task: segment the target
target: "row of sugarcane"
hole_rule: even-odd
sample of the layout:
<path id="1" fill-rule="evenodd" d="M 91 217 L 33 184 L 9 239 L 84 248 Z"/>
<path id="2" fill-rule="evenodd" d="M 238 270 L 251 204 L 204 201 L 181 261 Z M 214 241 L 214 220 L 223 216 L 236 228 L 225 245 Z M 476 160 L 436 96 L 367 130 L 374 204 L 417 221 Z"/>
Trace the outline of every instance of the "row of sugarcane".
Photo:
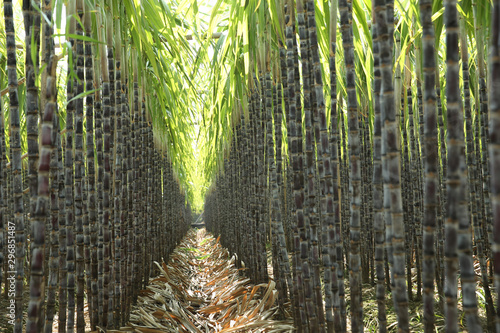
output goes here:
<path id="1" fill-rule="evenodd" d="M 124 20 L 113 20 L 124 16 L 125 8 L 120 1 L 99 2 L 90 7 L 81 0 L 68 2 L 68 57 L 67 96 L 58 95 L 59 55 L 55 55 L 54 36 L 54 1 L 23 1 L 26 49 L 26 133 L 20 132 L 15 35 L 12 1 L 4 0 L 4 7 L 7 53 L 9 124 L 4 124 L 4 111 L 0 120 L 0 280 L 6 296 L 14 302 L 15 310 L 1 309 L 2 316 L 7 315 L 14 332 L 52 332 L 55 320 L 59 332 L 84 332 L 87 323 L 92 330 L 118 328 L 127 322 L 131 307 L 137 300 L 138 293 L 155 273 L 154 261 L 165 261 L 188 228 L 192 213 L 176 176 L 172 162 L 153 132 L 148 99 L 155 97 L 145 94 L 146 70 L 138 69 L 138 50 L 123 41 L 128 34 Z M 28 195 L 23 195 L 22 162 L 21 140 L 27 140 L 27 169 Z M 66 100 L 65 119 L 61 115 L 57 98 Z M 24 290 L 29 290 L 29 304 L 23 297 Z M 85 305 L 91 322 L 85 323 Z M 35 76 L 43 70 L 39 86 Z"/>
<path id="2" fill-rule="evenodd" d="M 370 19 L 368 43 L 358 42 L 365 49 L 355 51 L 353 2 L 345 0 L 332 0 L 326 9 L 313 1 L 291 0 L 254 4 L 257 26 L 256 31 L 262 42 L 253 54 L 250 74 L 245 76 L 248 98 L 234 107 L 232 138 L 205 202 L 206 224 L 237 257 L 250 278 L 258 283 L 267 281 L 266 241 L 271 245 L 273 277 L 277 283 L 280 308 L 290 311 L 299 332 L 360 332 L 364 330 L 363 284 L 374 285 L 377 308 L 377 331 L 390 331 L 387 313 L 389 306 L 396 313 L 398 331 L 405 332 L 416 329 L 410 322 L 409 303 L 418 301 L 424 332 L 435 332 L 437 312 L 444 317 L 444 330 L 457 333 L 462 310 L 469 332 L 500 331 L 500 312 L 493 302 L 498 299 L 500 272 L 497 256 L 500 231 L 498 166 L 499 146 L 499 73 L 498 32 L 500 20 L 500 4 L 467 2 L 418 0 L 409 2 L 414 11 L 414 35 L 409 36 L 402 6 L 396 12 L 392 0 L 374 0 L 365 17 Z M 329 9 L 329 45 L 327 57 L 321 54 L 316 24 L 326 17 Z M 444 73 L 439 69 L 441 56 L 439 20 L 444 20 L 446 47 L 443 54 Z M 372 73 L 366 73 L 364 61 L 362 54 L 373 54 Z M 484 295 L 485 319 L 478 314 L 478 292 Z M 491 19 L 491 31 L 477 11 Z M 475 52 L 477 64 L 469 60 L 469 52 Z M 469 23 L 476 34 L 470 39 Z M 337 28 L 343 41 L 337 44 Z M 488 100 L 486 73 L 490 83 Z M 459 311 L 459 289 L 462 307 Z"/>

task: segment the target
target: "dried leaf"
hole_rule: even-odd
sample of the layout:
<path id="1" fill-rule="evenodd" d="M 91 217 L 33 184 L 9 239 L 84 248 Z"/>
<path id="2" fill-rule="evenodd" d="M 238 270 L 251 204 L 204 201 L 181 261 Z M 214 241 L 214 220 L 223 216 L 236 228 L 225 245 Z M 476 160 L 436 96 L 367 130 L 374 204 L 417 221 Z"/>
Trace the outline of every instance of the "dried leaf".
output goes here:
<path id="1" fill-rule="evenodd" d="M 131 312 L 129 325 L 119 331 L 152 332 L 187 332 L 191 333 L 212 332 L 290 332 L 294 330 L 290 319 L 278 322 L 271 319 L 277 309 L 272 307 L 277 297 L 276 284 L 272 279 L 267 283 L 252 286 L 248 278 L 240 275 L 241 268 L 237 269 L 234 264 L 236 259 L 234 256 L 228 261 L 229 253 L 219 243 L 220 237 L 216 240 L 202 229 L 196 232 L 191 230 L 171 256 L 169 264 L 155 262 L 160 271 L 160 275 L 150 280 L 148 288 L 140 292 L 139 305 Z"/>

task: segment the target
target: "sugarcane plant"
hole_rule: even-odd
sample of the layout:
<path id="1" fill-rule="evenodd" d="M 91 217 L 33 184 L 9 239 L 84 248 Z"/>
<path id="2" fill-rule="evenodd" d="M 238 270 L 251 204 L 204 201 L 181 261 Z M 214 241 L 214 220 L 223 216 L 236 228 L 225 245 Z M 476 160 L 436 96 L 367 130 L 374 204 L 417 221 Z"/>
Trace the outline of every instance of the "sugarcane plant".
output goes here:
<path id="1" fill-rule="evenodd" d="M 496 164 L 498 145 L 498 2 L 431 0 L 322 1 L 289 0 L 233 2 L 217 1 L 210 14 L 202 1 L 47 0 L 15 2 L 4 0 L 0 33 L 0 215 L 0 284 L 16 311 L 6 313 L 15 332 L 85 331 L 118 329 L 129 322 L 131 312 L 150 280 L 159 272 L 154 262 L 166 261 L 189 228 L 192 208 L 203 211 L 206 226 L 234 256 L 235 265 L 256 285 L 276 281 L 277 318 L 292 318 L 297 332 L 424 331 L 499 331 L 498 302 L 498 169 Z"/>
<path id="2" fill-rule="evenodd" d="M 16 310 L 10 322 L 15 331 L 52 332 L 56 323 L 60 332 L 85 330 L 84 305 L 89 304 L 90 327 L 119 327 L 125 323 L 135 296 L 131 267 L 126 275 L 125 264 L 135 261 L 141 267 L 152 267 L 152 263 L 145 263 L 137 252 L 141 245 L 133 235 L 153 227 L 152 219 L 146 228 L 133 212 L 133 208 L 146 206 L 148 202 L 174 201 L 162 215 L 148 209 L 148 214 L 154 215 L 158 231 L 172 230 L 168 237 L 158 232 L 147 233 L 147 237 L 159 237 L 152 243 L 165 245 L 162 256 L 146 256 L 149 261 L 165 259 L 175 247 L 166 245 L 178 242 L 187 229 L 193 192 L 179 189 L 189 181 L 184 171 L 186 167 L 175 152 L 186 151 L 183 147 L 189 144 L 174 137 L 179 126 L 186 128 L 185 122 L 174 120 L 171 112 L 193 97 L 188 90 L 177 97 L 177 104 L 166 98 L 163 84 L 174 84 L 180 79 L 192 84 L 193 78 L 181 71 L 168 73 L 164 70 L 173 64 L 169 58 L 156 62 L 155 52 L 166 52 L 168 43 L 157 34 L 156 45 L 144 41 L 154 35 L 141 29 L 140 37 L 125 39 L 138 16 L 145 18 L 146 12 L 137 12 L 132 3 L 69 1 L 66 6 L 67 18 L 62 17 L 60 4 L 49 0 L 22 2 L 22 16 L 17 4 L 7 1 L 3 2 L 6 45 L 1 54 L 8 56 L 2 63 L 1 88 L 8 84 L 9 89 L 2 92 L 2 116 L 9 124 L 1 130 L 1 184 L 2 214 L 1 222 L 2 284 L 8 296 L 9 272 L 13 272 L 12 297 Z M 134 138 L 129 131 L 133 99 L 128 94 L 134 80 L 130 73 L 136 74 L 143 86 L 159 90 L 155 97 L 143 94 L 142 125 L 147 116 L 152 125 L 147 136 L 144 127 L 138 127 Z M 168 173 L 156 167 L 140 180 L 149 185 L 147 197 L 136 196 L 137 204 L 132 205 L 132 173 L 160 160 L 157 150 L 170 159 Z M 25 49 L 20 53 L 15 27 L 22 19 L 25 29 L 24 39 Z M 156 14 L 158 19 L 177 26 L 174 16 Z M 130 138 L 142 142 L 135 153 L 127 143 Z M 147 281 L 152 273 L 140 268 L 144 275 L 133 279 L 137 281 Z M 122 55 L 135 55 L 135 61 L 121 63 Z M 29 302 L 22 297 L 26 282 L 29 286 Z M 57 32 L 62 20 L 66 20 L 67 31 Z M 27 78 L 18 81 L 19 63 Z M 177 48 L 182 53 L 188 54 L 189 44 Z M 107 49 L 103 48 L 103 30 L 106 31 Z M 9 239 L 15 240 L 10 257 Z M 64 38 L 63 42 L 56 48 L 56 38 Z M 154 186 L 161 178 L 164 183 L 163 187 Z M 141 70 L 133 71 L 131 64 L 136 64 Z M 131 154 L 139 158 L 131 164 Z M 113 35 L 114 26 L 119 30 L 118 35 Z M 191 55 L 185 60 L 192 65 Z M 12 266 L 4 266 L 11 258 Z M 25 184 L 29 184 L 29 191 L 24 191 Z M 23 200 L 27 203 L 26 216 Z M 29 192 L 29 201 L 23 196 Z M 122 303 L 127 311 L 121 312 Z M 26 151 L 27 163 L 23 162 Z"/>
<path id="3" fill-rule="evenodd" d="M 490 19 L 491 5 L 477 6 L 468 2 L 407 1 L 403 3 L 380 0 L 371 5 L 357 2 L 305 3 L 301 1 L 275 2 L 266 5 L 251 2 L 245 7 L 227 4 L 234 25 L 216 27 L 220 13 L 212 15 L 213 28 L 228 33 L 221 50 L 232 49 L 233 53 L 218 53 L 215 59 L 221 68 L 229 67 L 234 76 L 215 75 L 213 86 L 216 113 L 207 113 L 213 120 L 228 115 L 222 123 L 229 129 L 221 140 L 230 143 L 235 135 L 250 138 L 238 141 L 238 150 L 231 144 L 224 145 L 214 131 L 208 129 L 207 165 L 219 165 L 206 176 L 212 183 L 205 202 L 208 229 L 224 237 L 231 232 L 258 233 L 256 228 L 236 230 L 224 209 L 230 207 L 228 193 L 238 193 L 239 181 L 228 181 L 225 166 L 248 163 L 239 152 L 259 138 L 260 123 L 245 135 L 246 120 L 255 121 L 252 109 L 265 104 L 268 149 L 251 151 L 270 160 L 269 184 L 275 185 L 270 120 L 287 135 L 287 141 L 274 141 L 274 151 L 283 151 L 284 176 L 292 181 L 281 186 L 286 195 L 278 206 L 276 194 L 269 197 L 271 223 L 283 211 L 291 226 L 284 229 L 284 243 L 276 227 L 271 230 L 273 272 L 278 280 L 284 278 L 276 263 L 282 260 L 279 247 L 292 250 L 289 275 L 290 309 L 297 331 L 347 331 L 346 322 L 356 331 L 367 329 L 363 303 L 368 293 L 361 281 L 377 281 L 377 331 L 389 330 L 388 311 L 396 313 L 398 329 L 434 331 L 440 317 L 446 330 L 455 331 L 462 325 L 473 331 L 492 330 L 493 317 L 485 257 L 492 241 L 487 222 L 493 212 L 488 207 L 490 169 L 482 163 L 490 158 L 484 150 L 488 143 L 485 111 L 488 103 L 481 77 L 486 77 L 484 55 L 489 33 L 479 28 L 495 23 Z M 280 59 L 280 71 L 288 80 L 277 80 L 278 102 L 269 103 L 270 91 L 261 56 L 264 51 Z M 485 294 L 486 321 L 480 319 L 478 309 L 483 303 L 475 296 L 478 288 Z M 423 322 L 410 321 L 409 307 L 419 304 Z M 232 248 L 243 259 L 249 255 L 245 243 Z M 322 119 L 321 98 L 328 88 L 331 92 L 326 99 L 326 119 Z M 256 29 L 256 37 L 249 30 L 272 21 L 275 30 Z M 350 317 L 345 317 L 344 292 L 349 293 Z M 269 107 L 275 115 L 282 107 L 286 122 L 270 115 Z M 344 290 L 343 272 L 349 270 L 349 289 Z M 244 217 L 252 218 L 255 205 L 239 208 L 250 211 Z M 462 308 L 458 304 L 458 289 L 463 287 Z M 248 260 L 250 271 L 259 269 L 255 261 Z M 211 154 L 214 144 L 221 147 L 219 155 Z M 474 274 L 481 274 L 481 284 L 475 282 Z M 234 31 L 238 27 L 244 41 Z M 317 280 L 322 269 L 325 278 Z M 458 321 L 463 310 L 465 321 Z M 238 104 L 230 99 L 238 95 Z M 231 163 L 222 163 L 228 155 Z"/>

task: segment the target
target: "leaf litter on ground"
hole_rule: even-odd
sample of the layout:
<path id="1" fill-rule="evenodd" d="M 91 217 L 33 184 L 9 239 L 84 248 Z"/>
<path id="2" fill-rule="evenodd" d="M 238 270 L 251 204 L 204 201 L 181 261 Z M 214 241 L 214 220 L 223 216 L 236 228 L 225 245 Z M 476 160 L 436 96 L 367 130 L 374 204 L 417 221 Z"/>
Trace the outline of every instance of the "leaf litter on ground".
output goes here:
<path id="1" fill-rule="evenodd" d="M 235 266 L 235 257 L 230 257 L 228 251 L 219 244 L 219 238 L 215 238 L 203 229 L 190 231 L 173 253 L 168 264 L 155 262 L 159 269 L 160 275 L 150 280 L 147 290 L 140 291 L 137 304 L 132 310 L 128 327 L 122 327 L 119 331 L 126 331 L 150 333 L 161 332 L 185 332 L 192 333 L 219 332 L 223 333 L 236 332 L 294 332 L 293 321 L 289 319 L 277 321 L 273 319 L 278 311 L 278 307 L 274 305 L 278 296 L 273 279 L 266 284 L 252 285 L 249 279 L 243 276 Z"/>

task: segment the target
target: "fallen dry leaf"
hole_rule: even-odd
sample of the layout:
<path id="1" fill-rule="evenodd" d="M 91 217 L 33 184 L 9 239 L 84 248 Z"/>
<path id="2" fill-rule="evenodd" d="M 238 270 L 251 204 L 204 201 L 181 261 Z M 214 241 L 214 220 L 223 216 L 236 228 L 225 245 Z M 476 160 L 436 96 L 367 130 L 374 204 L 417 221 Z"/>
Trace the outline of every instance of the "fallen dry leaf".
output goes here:
<path id="1" fill-rule="evenodd" d="M 266 284 L 252 285 L 249 279 L 241 275 L 242 270 L 235 267 L 235 256 L 228 260 L 229 252 L 220 245 L 219 241 L 202 229 L 197 231 L 191 230 L 171 256 L 169 263 L 156 264 L 161 272 L 160 276 L 150 279 L 147 289 L 140 292 L 138 305 L 133 308 L 128 325 L 119 331 L 129 331 L 150 333 L 163 332 L 185 332 L 190 333 L 213 332 L 294 332 L 292 320 L 277 321 L 272 319 L 278 310 L 274 304 L 277 297 L 276 284 L 272 279 Z"/>

